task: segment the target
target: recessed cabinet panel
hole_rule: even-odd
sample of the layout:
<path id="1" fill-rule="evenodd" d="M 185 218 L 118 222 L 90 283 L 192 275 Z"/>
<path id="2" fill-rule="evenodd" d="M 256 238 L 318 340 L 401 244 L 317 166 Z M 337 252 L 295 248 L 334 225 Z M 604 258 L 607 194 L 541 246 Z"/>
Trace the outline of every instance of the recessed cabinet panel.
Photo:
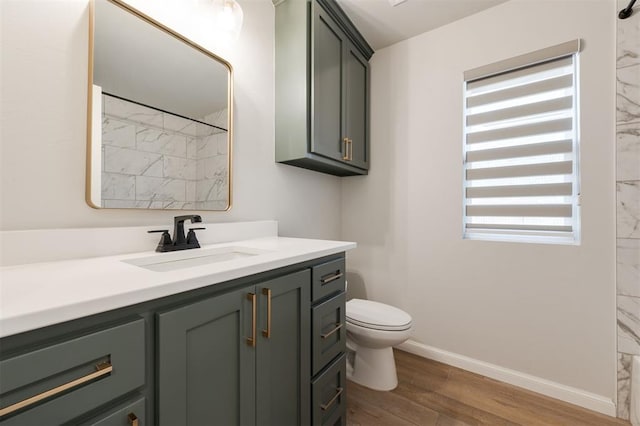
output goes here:
<path id="1" fill-rule="evenodd" d="M 312 299 L 314 303 L 333 295 L 345 291 L 345 282 L 346 278 L 345 261 L 344 259 L 338 259 L 315 266 L 312 269 Z"/>
<path id="2" fill-rule="evenodd" d="M 369 106 L 367 61 L 352 47 L 348 44 L 348 52 L 346 56 L 345 66 L 346 72 L 345 96 L 346 100 L 346 128 L 345 135 L 349 136 L 348 155 L 350 164 L 367 170 L 369 166 L 368 151 L 368 110 Z"/>
<path id="3" fill-rule="evenodd" d="M 313 88 L 314 92 L 313 113 L 313 127 L 312 152 L 342 161 L 342 139 L 343 129 L 342 94 L 343 80 L 342 76 L 343 38 L 336 24 L 332 22 L 321 8 L 314 8 L 314 21 Z"/>
<path id="4" fill-rule="evenodd" d="M 308 423 L 310 418 L 309 408 L 310 392 L 309 388 L 310 342 L 309 330 L 310 326 L 310 273 L 308 269 L 256 285 L 256 293 L 260 296 L 258 307 L 259 314 L 258 341 L 256 346 L 257 424 L 261 426 L 299 425 Z"/>
<path id="5" fill-rule="evenodd" d="M 249 336 L 251 331 L 244 328 L 251 328 L 251 308 L 245 309 L 247 291 L 239 290 L 228 294 L 214 297 L 163 313 L 158 315 L 158 412 L 160 425 L 171 426 L 175 425 L 194 426 L 205 424 L 209 425 L 254 424 L 255 402 L 254 384 L 255 374 L 252 348 L 246 344 L 244 336 Z"/>
<path id="6" fill-rule="evenodd" d="M 315 306 L 312 310 L 312 352 L 313 350 L 312 363 L 313 367 L 312 374 L 316 374 L 328 363 L 337 356 L 345 351 L 346 347 L 346 320 L 345 309 L 346 297 L 344 292 L 322 303 Z"/>
<path id="7" fill-rule="evenodd" d="M 346 355 L 342 354 L 321 374 L 312 382 L 312 424 L 315 426 L 325 426 L 346 425 L 346 409 L 347 405 L 346 392 Z"/>

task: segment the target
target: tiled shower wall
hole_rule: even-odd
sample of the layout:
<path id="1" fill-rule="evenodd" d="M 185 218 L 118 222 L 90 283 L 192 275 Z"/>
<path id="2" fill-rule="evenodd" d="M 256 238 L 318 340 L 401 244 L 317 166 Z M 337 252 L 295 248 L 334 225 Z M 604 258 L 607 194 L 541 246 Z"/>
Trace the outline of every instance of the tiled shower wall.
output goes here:
<path id="1" fill-rule="evenodd" d="M 617 416 L 629 420 L 630 396 L 631 360 L 633 355 L 640 355 L 640 11 L 636 5 L 635 11 L 631 17 L 623 20 L 617 19 L 617 148 L 616 156 L 617 218 L 617 315 L 618 337 L 618 397 Z M 629 0 L 618 0 L 618 11 L 627 6 Z"/>
<path id="2" fill-rule="evenodd" d="M 103 98 L 102 155 L 102 206 L 113 208 L 184 209 L 201 210 L 221 210 L 226 208 L 228 203 L 228 133 L 224 129 L 227 124 L 227 110 L 222 110 L 201 119 L 209 125 L 150 108 L 105 94 Z"/>

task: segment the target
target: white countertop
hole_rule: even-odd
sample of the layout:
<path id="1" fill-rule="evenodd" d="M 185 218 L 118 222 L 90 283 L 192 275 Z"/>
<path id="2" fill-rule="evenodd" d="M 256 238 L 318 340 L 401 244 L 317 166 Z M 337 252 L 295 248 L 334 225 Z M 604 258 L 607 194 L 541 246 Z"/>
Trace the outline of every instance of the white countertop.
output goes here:
<path id="1" fill-rule="evenodd" d="M 121 255 L 10 266 L 0 268 L 0 338 L 11 335 L 179 293 L 286 266 L 345 251 L 355 248 L 357 244 L 350 242 L 276 237 L 268 237 L 227 243 L 202 245 L 202 249 L 238 246 L 264 251 L 259 255 L 164 272 L 154 272 L 122 261 L 153 255 L 163 256 L 152 251 Z"/>

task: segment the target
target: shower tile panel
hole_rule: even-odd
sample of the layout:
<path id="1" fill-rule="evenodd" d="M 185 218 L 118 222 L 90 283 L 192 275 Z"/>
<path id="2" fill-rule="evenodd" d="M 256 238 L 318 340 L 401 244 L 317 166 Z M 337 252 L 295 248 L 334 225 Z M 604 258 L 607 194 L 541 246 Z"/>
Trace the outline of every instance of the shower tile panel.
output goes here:
<path id="1" fill-rule="evenodd" d="M 631 380 L 631 369 L 632 355 L 618 353 L 617 374 L 617 417 L 627 420 L 629 419 L 630 394 Z"/>
<path id="2" fill-rule="evenodd" d="M 136 141 L 136 126 L 128 122 L 108 117 L 104 117 L 102 123 L 102 144 L 111 146 L 135 149 Z"/>
<path id="3" fill-rule="evenodd" d="M 199 121 L 192 120 L 109 96 L 103 94 L 102 161 L 102 206 L 116 208 L 225 209 L 228 203 L 227 175 L 228 171 L 228 134 L 225 129 L 203 124 L 207 119 L 215 124 L 227 125 L 227 110 L 218 111 Z"/>
<path id="4" fill-rule="evenodd" d="M 192 120 L 177 116 L 169 114 L 164 114 L 164 129 L 184 134 L 190 136 L 195 137 L 197 134 L 197 124 Z"/>
<path id="5" fill-rule="evenodd" d="M 616 294 L 629 296 L 640 297 L 640 239 L 617 239 L 617 263 L 616 272 L 618 285 Z"/>
<path id="6" fill-rule="evenodd" d="M 163 124 L 163 112 L 137 104 L 109 96 L 103 96 L 104 100 L 104 108 L 103 113 L 109 116 L 122 118 L 133 122 L 162 128 Z"/>
<path id="7" fill-rule="evenodd" d="M 138 150 L 143 151 L 176 156 L 186 157 L 186 149 L 187 137 L 180 134 L 172 134 L 160 129 L 146 128 L 140 127 L 137 133 L 136 142 L 136 146 Z"/>
<path id="8" fill-rule="evenodd" d="M 617 193 L 617 238 L 640 238 L 640 181 L 620 181 L 616 183 Z"/>
<path id="9" fill-rule="evenodd" d="M 104 171 L 107 172 L 141 176 L 146 176 L 163 177 L 163 170 L 162 155 L 155 153 L 128 149 L 109 146 L 105 146 L 105 164 Z"/>
<path id="10" fill-rule="evenodd" d="M 170 156 L 164 155 L 164 177 L 187 180 L 196 180 L 196 160 L 192 160 L 184 158 Z"/>
<path id="11" fill-rule="evenodd" d="M 640 355 L 640 298 L 625 296 L 617 296 L 618 347 L 618 352 L 627 354 Z"/>
<path id="12" fill-rule="evenodd" d="M 616 160 L 616 177 L 618 181 L 640 180 L 640 121 L 631 123 L 621 124 L 617 126 Z"/>
<path id="13" fill-rule="evenodd" d="M 163 201 L 186 201 L 186 184 L 185 180 L 166 178 L 162 178 L 142 176 L 136 176 L 136 200 Z"/>
<path id="14" fill-rule="evenodd" d="M 101 183 L 103 200 L 135 200 L 135 176 L 112 173 L 103 173 Z M 103 205 L 105 207 L 109 206 Z"/>
<path id="15" fill-rule="evenodd" d="M 640 19 L 626 19 L 617 21 L 617 68 L 621 68 L 640 64 L 640 50 L 638 48 L 640 37 Z M 630 0 L 623 0 L 618 2 L 618 6 L 617 11 L 628 6 Z M 635 9 L 634 18 L 637 18 L 637 11 Z"/>
<path id="16" fill-rule="evenodd" d="M 617 69 L 617 123 L 634 122 L 640 121 L 640 64 Z"/>

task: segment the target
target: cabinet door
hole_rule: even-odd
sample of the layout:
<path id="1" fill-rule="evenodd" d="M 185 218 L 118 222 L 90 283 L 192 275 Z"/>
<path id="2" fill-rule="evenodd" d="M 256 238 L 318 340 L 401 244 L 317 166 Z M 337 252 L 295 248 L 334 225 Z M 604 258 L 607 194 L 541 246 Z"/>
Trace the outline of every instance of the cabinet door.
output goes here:
<path id="1" fill-rule="evenodd" d="M 259 308 L 259 327 L 257 349 L 257 424 L 261 426 L 284 426 L 310 424 L 310 414 L 310 270 L 305 270 L 256 285 L 256 291 L 260 297 Z"/>
<path id="2" fill-rule="evenodd" d="M 345 65 L 344 90 L 345 94 L 346 128 L 345 136 L 349 138 L 350 142 L 348 155 L 349 159 L 348 163 L 354 166 L 365 169 L 369 169 L 368 134 L 368 110 L 369 102 L 368 95 L 369 91 L 368 68 L 368 63 L 360 53 L 349 43 L 345 43 L 345 56 L 344 61 Z"/>
<path id="3" fill-rule="evenodd" d="M 183 425 L 218 425 L 222 426 L 255 424 L 255 362 L 254 349 L 246 344 L 246 338 L 251 336 L 252 307 L 247 295 L 253 287 L 214 297 L 163 313 L 158 314 L 158 406 L 159 424 L 168 426 Z"/>
<path id="4" fill-rule="evenodd" d="M 313 40 L 312 67 L 313 72 L 312 91 L 313 107 L 311 112 L 312 130 L 311 152 L 337 160 L 342 161 L 345 147 L 343 140 L 345 131 L 343 106 L 344 102 L 343 86 L 343 56 L 345 36 L 332 19 L 315 1 L 312 8 L 312 36 Z"/>

